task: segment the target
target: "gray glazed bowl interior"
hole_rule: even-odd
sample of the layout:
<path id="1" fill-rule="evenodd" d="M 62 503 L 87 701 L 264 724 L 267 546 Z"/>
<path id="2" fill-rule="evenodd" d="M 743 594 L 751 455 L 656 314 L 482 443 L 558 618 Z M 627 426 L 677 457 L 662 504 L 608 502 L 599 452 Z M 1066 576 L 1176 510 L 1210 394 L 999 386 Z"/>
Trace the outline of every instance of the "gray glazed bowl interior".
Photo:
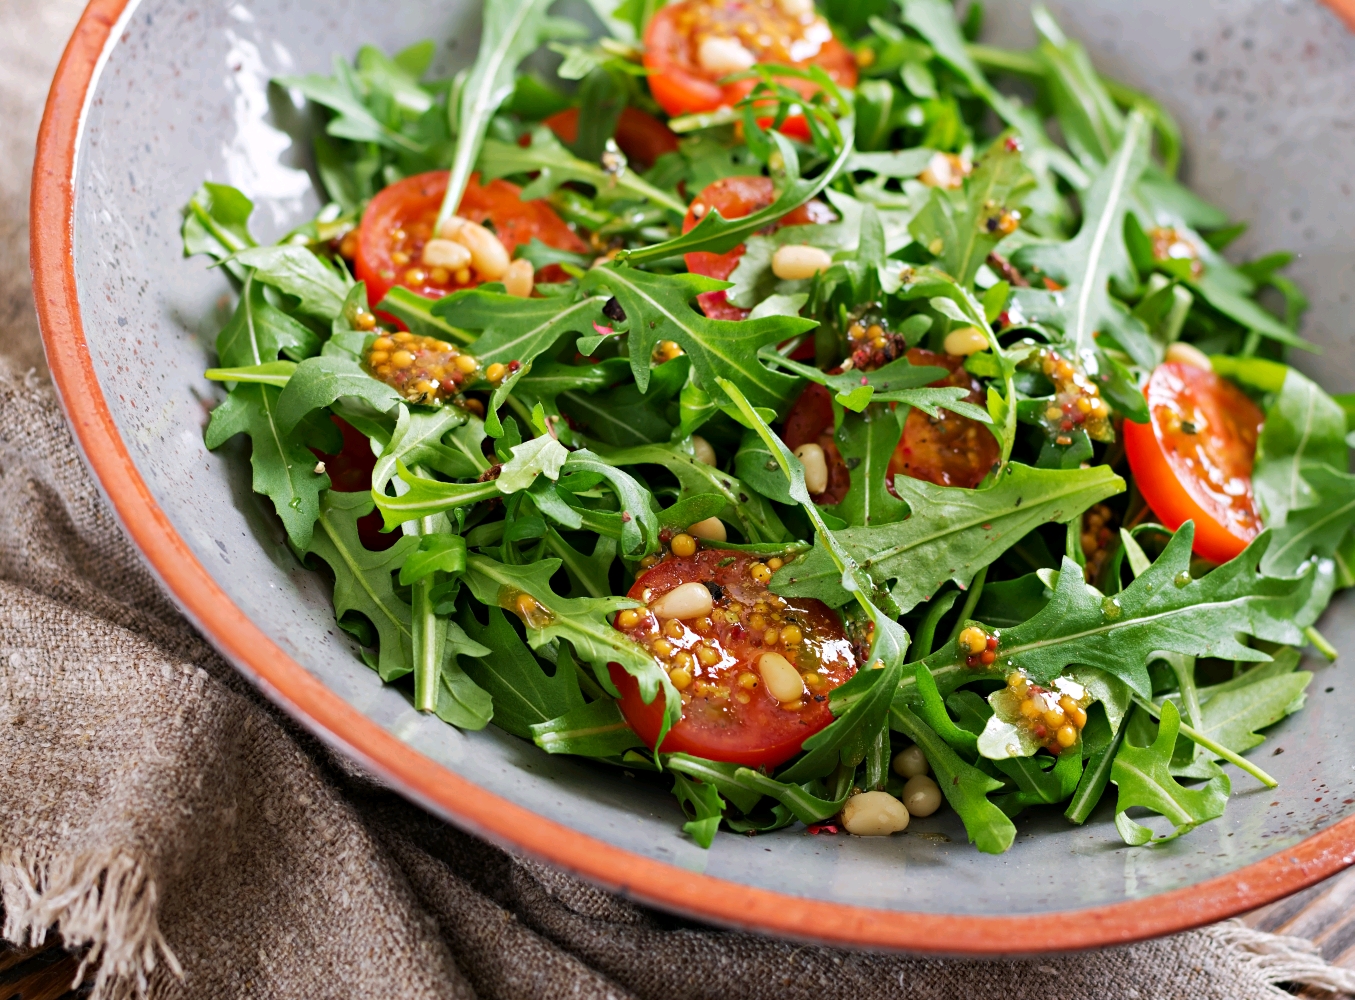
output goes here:
<path id="1" fill-rule="evenodd" d="M 294 560 L 271 511 L 251 491 L 247 448 L 238 442 L 212 454 L 203 449 L 202 430 L 221 390 L 200 376 L 214 361 L 212 344 L 232 301 L 224 276 L 180 255 L 179 210 L 202 178 L 238 185 L 257 202 L 254 229 L 263 238 L 276 237 L 319 207 L 302 142 L 291 138 L 308 118 L 268 81 L 276 73 L 328 72 L 331 57 L 370 42 L 390 52 L 427 36 L 439 40 L 439 70 L 467 64 L 479 33 L 475 3 L 408 4 L 385 0 L 230 2 L 226 0 L 134 1 L 95 85 L 78 152 L 75 254 L 80 306 L 95 370 L 136 466 L 173 525 L 235 603 L 303 667 L 372 720 L 443 767 L 542 815 L 629 851 L 723 879 L 804 897 L 886 909 L 939 914 L 1033 914 L 1114 903 L 1188 886 L 1270 856 L 1355 811 L 1355 687 L 1340 668 L 1316 662 L 1306 710 L 1276 727 L 1261 754 L 1282 785 L 1270 792 L 1234 771 L 1235 795 L 1224 817 L 1167 846 L 1131 849 L 1118 841 L 1106 803 L 1086 827 L 1073 828 L 1052 812 L 1023 815 L 1014 849 L 1000 858 L 979 854 L 949 812 L 915 823 L 908 834 L 883 840 L 808 835 L 799 827 L 755 839 L 722 833 L 706 852 L 681 833 L 679 808 L 669 795 L 615 771 L 544 753 L 495 729 L 465 734 L 415 712 L 402 694 L 380 684 L 333 621 L 327 583 Z M 1302 253 L 1292 272 L 1314 299 L 1305 333 L 1326 352 L 1296 362 L 1334 392 L 1355 389 L 1355 345 L 1348 316 L 1355 277 L 1355 204 L 1349 179 L 1355 144 L 1347 110 L 1355 105 L 1355 38 L 1316 0 L 1071 0 L 1049 4 L 1068 32 L 1086 41 L 1101 70 L 1152 93 L 1177 115 L 1187 136 L 1187 176 L 1204 194 L 1253 226 L 1233 252 L 1247 256 L 1285 247 Z M 1025 2 L 990 3 L 987 41 L 1032 44 Z M 1321 626 L 1336 645 L 1355 649 L 1355 604 L 1348 593 Z"/>

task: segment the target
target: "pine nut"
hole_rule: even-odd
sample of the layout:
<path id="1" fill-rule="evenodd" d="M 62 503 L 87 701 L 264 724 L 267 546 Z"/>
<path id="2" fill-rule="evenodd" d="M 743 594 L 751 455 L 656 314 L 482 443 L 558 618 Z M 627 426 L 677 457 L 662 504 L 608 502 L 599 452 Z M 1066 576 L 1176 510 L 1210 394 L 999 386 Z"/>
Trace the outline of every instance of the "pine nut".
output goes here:
<path id="1" fill-rule="evenodd" d="M 723 522 L 717 517 L 711 517 L 688 526 L 688 534 L 708 541 L 723 542 L 727 540 L 727 530 Z"/>
<path id="2" fill-rule="evenodd" d="M 926 775 L 928 771 L 928 763 L 920 747 L 915 745 L 906 748 L 895 755 L 892 761 L 892 768 L 897 775 L 906 779 L 910 779 L 920 775 Z"/>
<path id="3" fill-rule="evenodd" d="M 512 261 L 503 277 L 505 289 L 509 295 L 525 298 L 530 297 L 534 288 L 534 267 L 530 261 L 522 258 Z"/>
<path id="4" fill-rule="evenodd" d="M 883 791 L 868 791 L 850 797 L 844 806 L 841 815 L 843 825 L 847 832 L 857 836 L 886 836 L 906 829 L 909 821 L 909 812 L 899 800 Z"/>
<path id="5" fill-rule="evenodd" d="M 828 269 L 832 263 L 832 257 L 825 251 L 819 248 L 807 245 L 786 245 L 775 250 L 772 261 L 772 270 L 776 277 L 782 280 L 804 280 Z"/>
<path id="6" fill-rule="evenodd" d="M 705 72 L 717 77 L 721 77 L 747 70 L 756 63 L 756 56 L 736 39 L 719 37 L 711 35 L 704 38 L 699 45 L 697 62 Z"/>
<path id="7" fill-rule="evenodd" d="M 717 466 L 717 458 L 714 448 L 705 438 L 695 434 L 691 439 L 693 454 L 697 461 L 712 467 Z"/>
<path id="8" fill-rule="evenodd" d="M 440 267 L 453 272 L 469 265 L 471 261 L 470 251 L 460 243 L 447 239 L 432 239 L 425 244 L 422 254 L 422 263 L 429 267 Z"/>
<path id="9" fill-rule="evenodd" d="M 824 451 L 818 444 L 806 443 L 795 449 L 794 454 L 801 462 L 804 468 L 805 485 L 810 494 L 821 494 L 828 488 L 829 474 Z"/>
<path id="10" fill-rule="evenodd" d="M 1165 359 L 1168 362 L 1186 365 L 1212 371 L 1212 364 L 1208 356 L 1194 346 L 1185 342 L 1178 341 L 1170 345 L 1167 349 Z"/>
<path id="11" fill-rule="evenodd" d="M 942 796 L 939 786 L 933 779 L 925 775 L 917 775 L 907 780 L 902 795 L 903 802 L 911 816 L 924 817 L 933 814 L 940 807 Z"/>
<path id="12" fill-rule="evenodd" d="M 703 583 L 689 582 L 681 585 L 651 603 L 651 610 L 659 619 L 688 619 L 701 617 L 709 614 L 713 608 L 713 600 L 709 590 Z"/>
<path id="13" fill-rule="evenodd" d="M 948 355 L 966 357 L 988 349 L 990 345 L 987 335 L 981 330 L 973 325 L 955 329 L 949 332 L 945 338 L 943 348 Z"/>
<path id="14" fill-rule="evenodd" d="M 472 266 L 485 281 L 497 281 L 503 278 L 511 265 L 507 250 L 494 234 L 479 224 L 464 220 L 462 225 L 457 228 L 451 238 L 465 247 L 470 252 Z"/>
<path id="15" fill-rule="evenodd" d="M 791 17 L 798 19 L 807 14 L 811 14 L 815 11 L 813 0 L 778 0 L 778 5 L 783 13 Z"/>
<path id="16" fill-rule="evenodd" d="M 798 701 L 804 693 L 803 678 L 790 662 L 781 654 L 773 652 L 763 652 L 758 660 L 758 670 L 767 689 L 773 698 L 779 702 L 786 703 Z"/>

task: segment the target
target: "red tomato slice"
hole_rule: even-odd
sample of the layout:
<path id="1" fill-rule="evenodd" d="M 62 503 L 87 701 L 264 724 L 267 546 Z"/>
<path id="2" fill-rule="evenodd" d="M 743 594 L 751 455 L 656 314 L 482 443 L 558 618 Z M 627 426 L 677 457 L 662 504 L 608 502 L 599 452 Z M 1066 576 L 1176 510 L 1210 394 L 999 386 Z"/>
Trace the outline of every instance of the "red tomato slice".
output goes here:
<path id="1" fill-rule="evenodd" d="M 677 136 L 660 120 L 641 110 L 626 106 L 619 117 L 614 135 L 618 146 L 631 164 L 643 170 L 648 170 L 662 155 L 679 150 Z M 559 139 L 567 144 L 572 144 L 577 137 L 579 109 L 569 108 L 545 119 L 544 124 L 552 130 Z"/>
<path id="2" fill-rule="evenodd" d="M 818 64 L 839 87 L 854 88 L 859 74 L 852 53 L 835 38 L 825 20 L 813 12 L 797 17 L 785 13 L 779 5 L 755 0 L 684 0 L 664 7 L 653 16 L 645 33 L 644 65 L 650 72 L 648 79 L 654 99 L 672 116 L 710 111 L 734 105 L 752 90 L 756 81 L 744 80 L 721 85 L 717 82 L 730 73 L 726 70 L 713 72 L 704 67 L 700 57 L 702 42 L 710 38 L 737 41 L 759 62 L 801 67 Z M 782 77 L 781 82 L 810 97 L 820 88 L 810 81 Z"/>
<path id="3" fill-rule="evenodd" d="M 975 488 L 1000 458 L 1000 447 L 982 423 L 943 409 L 935 420 L 918 410 L 909 412 L 899 444 L 887 468 L 887 486 L 892 490 L 895 475 L 900 474 L 941 485 Z M 782 438 L 792 451 L 806 443 L 818 443 L 824 451 L 829 473 L 828 489 L 813 498 L 820 505 L 834 505 L 845 499 L 850 483 L 849 471 L 835 443 L 831 397 L 827 388 L 811 383 L 793 405 L 783 425 Z M 913 347 L 906 354 L 912 365 L 945 367 L 953 373 L 946 378 L 930 384 L 935 387 L 956 385 L 969 388 L 968 402 L 983 406 L 984 398 L 981 384 L 962 369 L 964 359 Z"/>
<path id="4" fill-rule="evenodd" d="M 325 465 L 325 470 L 331 481 L 331 488 L 338 492 L 359 493 L 371 492 L 372 474 L 376 460 L 367 437 L 337 416 L 331 416 L 331 420 L 343 434 L 343 446 L 338 455 L 326 455 L 314 449 L 310 449 Z M 402 536 L 400 531 L 383 532 L 383 519 L 379 510 L 374 510 L 357 521 L 361 543 L 371 551 L 382 551 L 393 546 Z"/>
<path id="5" fill-rule="evenodd" d="M 855 674 L 856 656 L 836 614 L 817 600 L 783 600 L 774 596 L 748 573 L 756 557 L 727 550 L 704 549 L 685 559 L 671 556 L 640 576 L 627 595 L 650 603 L 685 582 L 714 583 L 715 609 L 709 618 L 659 623 L 651 612 L 625 633 L 660 656 L 681 690 L 684 717 L 667 733 L 661 749 L 754 767 L 778 765 L 798 753 L 804 740 L 833 721 L 827 694 Z M 635 679 L 614 663 L 609 672 L 621 695 L 620 707 L 628 722 L 651 748 L 658 737 L 663 715 L 662 694 L 645 705 Z M 772 697 L 761 678 L 758 662 L 763 652 L 775 651 L 790 661 L 805 679 L 801 700 L 789 708 Z M 797 642 L 784 631 L 791 624 L 801 632 Z M 774 645 L 767 642 L 768 629 L 779 629 Z"/>
<path id="6" fill-rule="evenodd" d="M 1122 429 L 1126 453 L 1137 485 L 1146 502 L 1165 526 L 1175 530 L 1188 519 L 1195 522 L 1194 552 L 1221 565 L 1239 554 L 1262 529 L 1253 498 L 1251 475 L 1263 413 L 1240 389 L 1211 371 L 1191 365 L 1169 362 L 1156 367 L 1145 390 L 1151 417 L 1150 424 L 1124 423 Z"/>
<path id="7" fill-rule="evenodd" d="M 359 228 L 355 275 L 367 284 L 368 302 L 375 307 L 397 283 L 425 297 L 436 298 L 478 283 L 473 274 L 466 284 L 458 284 L 453 275 L 420 266 L 424 244 L 431 238 L 449 177 L 448 171 L 435 171 L 407 178 L 382 190 L 369 203 Z M 477 223 L 489 222 L 511 256 L 517 246 L 537 238 L 550 246 L 584 254 L 589 248 L 543 200 L 521 201 L 519 187 L 499 178 L 482 187 L 474 174 L 461 201 L 458 214 Z"/>
<path id="8" fill-rule="evenodd" d="M 718 180 L 707 186 L 690 205 L 683 222 L 683 233 L 688 232 L 712 209 L 718 210 L 725 219 L 738 219 L 754 213 L 770 205 L 775 199 L 774 185 L 770 178 L 761 176 L 734 176 Z M 732 273 L 746 249 L 743 243 L 725 253 L 697 252 L 685 254 L 684 260 L 690 272 L 724 280 Z M 832 222 L 836 218 L 830 207 L 815 198 L 782 217 L 770 230 L 785 226 Z M 712 319 L 741 320 L 748 316 L 748 310 L 729 304 L 725 290 L 699 294 L 697 300 L 704 313 Z"/>
<path id="9" fill-rule="evenodd" d="M 1000 459 L 1000 447 L 988 428 L 979 422 L 944 409 L 938 411 L 938 417 L 932 418 L 914 408 L 907 416 L 900 442 L 887 468 L 887 483 L 891 489 L 896 473 L 944 486 L 975 488 Z M 963 368 L 964 358 L 913 348 L 906 353 L 910 363 L 917 366 L 938 366 L 951 370 L 951 376 L 929 384 L 934 387 L 957 386 L 969 389 L 968 402 L 984 408 L 986 402 L 982 384 Z"/>

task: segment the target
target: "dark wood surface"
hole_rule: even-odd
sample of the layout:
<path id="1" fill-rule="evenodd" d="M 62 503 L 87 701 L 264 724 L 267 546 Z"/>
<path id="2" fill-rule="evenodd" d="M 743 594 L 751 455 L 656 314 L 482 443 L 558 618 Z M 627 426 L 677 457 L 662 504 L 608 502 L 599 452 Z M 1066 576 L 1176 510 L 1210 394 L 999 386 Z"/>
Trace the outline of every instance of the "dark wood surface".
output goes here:
<path id="1" fill-rule="evenodd" d="M 1307 938 L 1318 945 L 1324 958 L 1337 965 L 1355 969 L 1355 867 L 1308 889 L 1246 915 L 1243 919 L 1249 925 L 1264 931 Z M 0 943 L 0 1000 L 79 1000 L 87 991 L 71 989 L 80 960 L 55 946 L 33 951 L 18 950 Z M 1305 991 L 1299 995 L 1336 1000 L 1336 994 Z"/>

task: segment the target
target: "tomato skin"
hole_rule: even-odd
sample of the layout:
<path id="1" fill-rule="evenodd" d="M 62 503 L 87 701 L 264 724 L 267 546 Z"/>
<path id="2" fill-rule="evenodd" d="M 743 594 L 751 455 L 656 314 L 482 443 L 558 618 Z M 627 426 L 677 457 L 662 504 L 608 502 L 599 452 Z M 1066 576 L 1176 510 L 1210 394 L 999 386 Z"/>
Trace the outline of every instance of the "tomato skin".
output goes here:
<path id="1" fill-rule="evenodd" d="M 796 711 L 783 708 L 767 693 L 759 678 L 755 687 L 743 688 L 736 682 L 739 674 L 757 674 L 756 658 L 768 648 L 750 624 L 757 613 L 748 610 L 759 601 L 772 600 L 765 587 L 754 582 L 747 572 L 756 557 L 727 550 L 703 549 L 690 558 L 667 557 L 638 578 L 627 596 L 640 601 L 648 589 L 652 601 L 682 583 L 697 581 L 717 584 L 724 592 L 708 625 L 700 634 L 684 622 L 685 635 L 670 642 L 680 649 L 694 648 L 703 641 L 719 649 L 723 657 L 711 667 L 694 666 L 695 680 L 683 692 L 683 718 L 664 736 L 663 752 L 684 752 L 708 759 L 754 767 L 778 765 L 798 753 L 804 740 L 833 721 L 827 694 L 855 674 L 857 660 L 835 613 L 816 600 L 786 601 L 783 610 L 769 609 L 763 616 L 769 626 L 775 614 L 783 614 L 782 623 L 793 620 L 803 631 L 803 642 L 790 646 L 777 643 L 775 650 L 793 660 L 802 671 L 814 670 L 821 679 Z M 620 707 L 629 724 L 651 748 L 657 740 L 663 717 L 663 693 L 645 705 L 637 681 L 616 664 L 610 665 L 610 675 L 621 694 Z M 649 615 L 637 627 L 623 631 L 646 646 L 660 636 L 654 616 Z M 740 610 L 739 624 L 730 624 L 719 611 Z"/>
<path id="2" fill-rule="evenodd" d="M 618 146 L 632 164 L 641 169 L 649 169 L 662 155 L 678 151 L 678 138 L 663 122 L 644 111 L 629 106 L 623 109 L 618 120 L 614 136 Z M 544 123 L 564 143 L 571 144 L 577 139 L 579 108 L 568 108 L 545 119 Z"/>
<path id="3" fill-rule="evenodd" d="M 709 210 L 718 210 L 726 220 L 742 218 L 769 206 L 776 199 L 772 179 L 762 176 L 732 176 L 715 181 L 702 190 L 689 206 L 683 221 L 683 233 L 689 232 Z M 688 271 L 726 281 L 747 249 L 743 243 L 724 253 L 715 253 L 702 251 L 685 254 L 684 259 Z M 697 298 L 698 303 L 708 318 L 724 320 L 743 320 L 751 311 L 728 303 L 726 290 L 701 293 Z M 820 200 L 814 199 L 782 217 L 768 230 L 774 230 L 784 226 L 831 222 L 836 218 L 830 208 Z"/>
<path id="4" fill-rule="evenodd" d="M 404 179 L 382 190 L 370 201 L 359 226 L 355 276 L 366 283 L 369 303 L 375 308 L 411 265 L 396 265 L 392 259 L 393 234 L 399 229 L 410 234 L 416 253 L 430 236 L 445 193 L 449 175 L 448 171 L 433 171 Z M 557 248 L 582 253 L 589 248 L 543 200 L 521 201 L 519 187 L 499 178 L 481 186 L 477 175 L 472 175 L 457 214 L 477 223 L 490 222 L 510 256 L 518 245 L 534 238 Z M 410 288 L 425 297 L 436 298 L 478 283 L 473 277 L 466 286 L 429 280 Z"/>
<path id="5" fill-rule="evenodd" d="M 682 0 L 659 9 L 651 19 L 644 38 L 644 65 L 650 72 L 648 79 L 653 97 L 670 116 L 707 112 L 735 105 L 755 87 L 755 80 L 742 80 L 723 85 L 697 64 L 691 24 L 699 20 L 722 29 L 710 33 L 732 36 L 740 25 L 751 23 L 759 27 L 758 35 L 769 34 L 761 28 L 768 20 L 779 21 L 777 34 L 802 33 L 802 26 L 779 13 L 774 7 L 751 0 Z M 808 57 L 794 60 L 785 53 L 769 51 L 755 53 L 761 62 L 799 66 L 819 65 L 837 85 L 850 89 L 856 87 L 858 72 L 852 52 L 828 34 Z M 819 88 L 811 81 L 785 77 L 779 81 L 810 98 Z M 819 21 L 813 29 L 826 34 L 826 25 Z"/>
<path id="6" fill-rule="evenodd" d="M 887 484 L 891 490 L 895 475 L 900 474 L 939 485 L 972 489 L 978 486 L 1000 459 L 1000 446 L 986 426 L 967 417 L 942 409 L 936 419 L 914 408 L 908 414 L 899 444 L 887 468 Z M 911 347 L 907 353 L 908 362 L 917 366 L 939 366 L 950 370 L 950 377 L 930 383 L 932 387 L 958 386 L 970 390 L 966 401 L 982 408 L 986 402 L 982 384 L 963 369 L 964 358 Z"/>
<path id="7" fill-rule="evenodd" d="M 1162 524 L 1175 531 L 1188 519 L 1195 522 L 1194 552 L 1219 565 L 1237 556 L 1261 530 L 1252 492 L 1251 475 L 1263 412 L 1240 390 L 1213 372 L 1193 365 L 1169 362 L 1156 367 L 1145 390 L 1151 417 L 1149 424 L 1123 423 L 1122 432 L 1126 453 L 1137 487 Z M 1183 424 L 1198 428 L 1191 434 Z"/>
<path id="8" fill-rule="evenodd" d="M 367 437 L 337 416 L 330 416 L 343 435 L 343 447 L 337 455 L 326 455 L 315 449 L 310 449 L 325 465 L 325 470 L 331 481 L 331 488 L 337 492 L 360 493 L 371 492 L 372 476 L 376 460 Z M 399 531 L 383 532 L 384 521 L 379 510 L 374 509 L 356 521 L 360 539 L 367 550 L 383 551 L 395 545 L 403 535 Z"/>

